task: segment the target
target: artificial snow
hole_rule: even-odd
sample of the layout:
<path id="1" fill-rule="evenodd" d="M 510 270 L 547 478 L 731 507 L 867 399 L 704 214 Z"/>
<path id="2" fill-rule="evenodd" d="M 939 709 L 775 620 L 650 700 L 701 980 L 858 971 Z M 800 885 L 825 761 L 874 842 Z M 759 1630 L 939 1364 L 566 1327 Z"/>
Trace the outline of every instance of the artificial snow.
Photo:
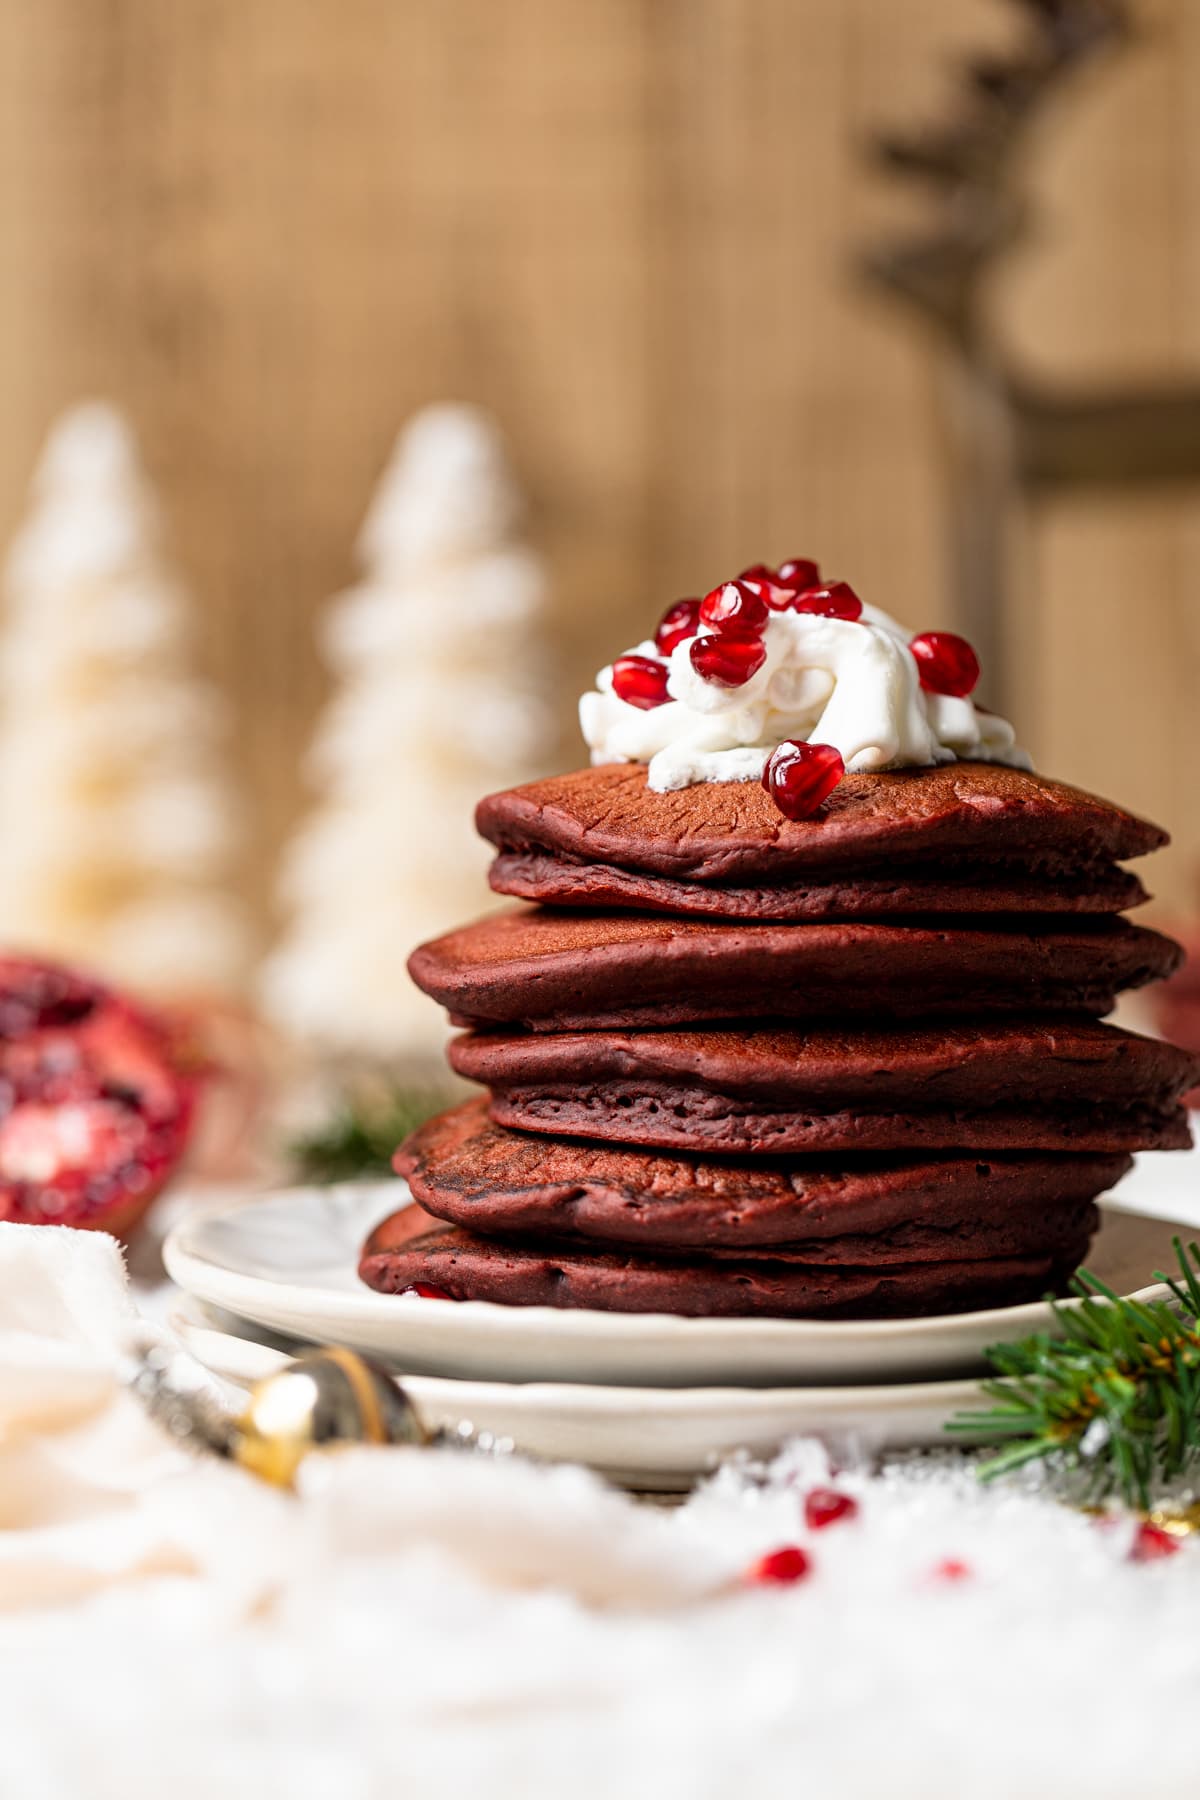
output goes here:
<path id="1" fill-rule="evenodd" d="M 0 1619 L 0 1790 L 29 1800 L 85 1794 L 98 1800 L 287 1792 L 291 1800 L 392 1800 L 393 1795 L 652 1796 L 659 1800 L 816 1795 L 945 1797 L 1190 1792 L 1195 1751 L 1187 1728 L 1200 1681 L 1200 1647 L 1192 1609 L 1200 1599 L 1200 1546 L 1150 1566 L 1127 1562 L 1130 1525 L 1105 1528 L 1023 1484 L 983 1489 L 963 1457 L 912 1458 L 832 1477 L 861 1501 L 860 1517 L 812 1534 L 801 1523 L 805 1488 L 832 1478 L 818 1446 L 795 1444 L 768 1471 L 728 1468 L 673 1512 L 612 1495 L 587 1477 L 425 1453 L 424 1484 L 441 1483 L 451 1521 L 466 1460 L 473 1513 L 459 1542 L 427 1513 L 407 1543 L 352 1542 L 337 1525 L 351 1487 L 375 1484 L 379 1464 L 422 1453 L 351 1452 L 293 1508 L 283 1566 L 247 1615 L 225 1585 L 154 1576 L 73 1607 Z M 793 1588 L 744 1591 L 736 1574 L 762 1552 L 795 1541 L 810 1548 L 814 1573 Z M 959 1580 L 937 1573 L 948 1558 L 967 1565 Z M 515 1561 L 497 1550 L 505 1537 L 524 1546 Z"/>

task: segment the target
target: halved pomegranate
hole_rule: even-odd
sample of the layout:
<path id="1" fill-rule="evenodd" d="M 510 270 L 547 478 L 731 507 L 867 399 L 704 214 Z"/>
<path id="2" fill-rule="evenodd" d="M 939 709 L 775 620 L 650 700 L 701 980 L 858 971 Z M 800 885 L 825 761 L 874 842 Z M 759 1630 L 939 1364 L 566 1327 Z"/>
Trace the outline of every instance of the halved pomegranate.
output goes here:
<path id="1" fill-rule="evenodd" d="M 129 1235 L 183 1157 L 193 1116 L 199 1075 L 198 1061 L 188 1061 L 170 1028 L 146 1010 L 75 971 L 24 957 L 0 957 L 0 1220 L 104 1229 L 122 1238 Z"/>

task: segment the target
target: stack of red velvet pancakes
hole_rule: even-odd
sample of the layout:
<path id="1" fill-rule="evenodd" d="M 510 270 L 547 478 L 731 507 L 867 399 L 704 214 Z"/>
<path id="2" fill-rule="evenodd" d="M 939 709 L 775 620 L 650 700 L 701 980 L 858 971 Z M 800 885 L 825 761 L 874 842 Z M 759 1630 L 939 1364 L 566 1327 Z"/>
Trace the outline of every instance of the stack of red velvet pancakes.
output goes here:
<path id="1" fill-rule="evenodd" d="M 1186 1052 L 1101 1022 L 1121 992 L 1170 974 L 1180 957 L 1172 941 L 1119 916 L 1146 896 L 1122 863 L 1165 842 L 1160 830 L 1092 796 L 1007 765 L 971 760 L 846 775 L 810 817 L 786 818 L 758 780 L 706 780 L 655 792 L 642 761 L 602 765 L 492 796 L 479 807 L 478 828 L 497 847 L 492 886 L 527 903 L 423 945 L 410 960 L 412 978 L 466 1029 L 449 1050 L 453 1068 L 488 1091 L 421 1127 L 397 1155 L 417 1202 L 375 1230 L 360 1270 L 372 1287 L 514 1304 L 719 1315 L 851 1317 L 921 1314 L 1019 1302 L 1065 1286 L 1097 1225 L 1096 1197 L 1122 1177 L 1135 1149 L 1185 1147 L 1190 1137 L 1180 1099 L 1200 1067 Z"/>

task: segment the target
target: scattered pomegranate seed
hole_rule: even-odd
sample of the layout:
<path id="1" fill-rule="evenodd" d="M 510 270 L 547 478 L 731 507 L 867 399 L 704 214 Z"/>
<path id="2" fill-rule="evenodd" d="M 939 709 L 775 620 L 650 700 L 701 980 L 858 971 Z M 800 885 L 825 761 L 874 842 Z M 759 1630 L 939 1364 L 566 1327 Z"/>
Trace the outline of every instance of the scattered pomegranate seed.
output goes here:
<path id="1" fill-rule="evenodd" d="M 715 635 L 697 638 L 692 642 L 689 654 L 694 669 L 704 679 L 726 687 L 739 687 L 749 681 L 764 664 L 767 652 L 761 637 L 723 632 Z"/>
<path id="2" fill-rule="evenodd" d="M 674 603 L 664 614 L 655 633 L 655 646 L 664 657 L 669 656 L 678 643 L 695 634 L 699 626 L 700 601 L 696 598 L 687 598 Z"/>
<path id="3" fill-rule="evenodd" d="M 1103 1532 L 1110 1532 L 1116 1529 L 1122 1522 L 1121 1515 L 1115 1511 L 1104 1511 L 1092 1515 L 1089 1521 L 1093 1529 Z"/>
<path id="4" fill-rule="evenodd" d="M 909 647 L 917 662 L 921 686 L 928 691 L 952 697 L 965 697 L 973 691 L 980 677 L 980 665 L 975 651 L 965 639 L 953 633 L 933 631 L 921 634 L 912 639 Z"/>
<path id="5" fill-rule="evenodd" d="M 753 581 L 772 581 L 775 573 L 764 563 L 760 562 L 751 565 L 740 572 L 736 579 L 740 581 L 748 580 Z"/>
<path id="6" fill-rule="evenodd" d="M 854 623 L 861 619 L 863 604 L 848 583 L 838 581 L 824 586 L 809 589 L 796 593 L 792 607 L 796 612 L 816 615 Z"/>
<path id="7" fill-rule="evenodd" d="M 935 1565 L 931 1573 L 935 1580 L 950 1583 L 956 1583 L 970 1578 L 972 1574 L 971 1565 L 960 1559 L 951 1557 L 943 1560 Z"/>
<path id="8" fill-rule="evenodd" d="M 1181 1548 L 1180 1540 L 1175 1536 L 1150 1520 L 1145 1520 L 1139 1524 L 1129 1551 L 1129 1560 L 1136 1562 L 1149 1562 L 1172 1556 Z"/>
<path id="9" fill-rule="evenodd" d="M 700 620 L 721 633 L 730 631 L 743 635 L 762 632 L 767 622 L 769 611 L 766 601 L 750 581 L 739 579 L 723 584 L 709 593 L 700 605 Z"/>
<path id="10" fill-rule="evenodd" d="M 818 1488 L 808 1492 L 804 1502 L 804 1515 L 807 1526 L 812 1530 L 822 1529 L 843 1519 L 852 1519 L 857 1516 L 859 1509 L 858 1502 L 851 1496 L 838 1490 L 827 1488 Z"/>
<path id="11" fill-rule="evenodd" d="M 667 688 L 668 670 L 666 664 L 655 659 L 635 654 L 618 658 L 613 665 L 613 690 L 623 702 L 643 710 L 649 710 L 666 703 L 669 698 Z"/>
<path id="12" fill-rule="evenodd" d="M 799 820 L 811 816 L 839 783 L 846 772 L 842 755 L 833 746 L 797 741 L 784 741 L 772 751 L 763 773 L 762 783 L 779 809 L 788 819 Z"/>
<path id="13" fill-rule="evenodd" d="M 809 1556 L 800 1546 L 781 1547 L 763 1556 L 746 1571 L 744 1579 L 748 1585 L 785 1585 L 795 1583 L 805 1578 L 811 1572 L 811 1562 Z"/>
<path id="14" fill-rule="evenodd" d="M 453 1301 L 454 1297 L 449 1292 L 437 1285 L 425 1282 L 416 1282 L 400 1290 L 401 1294 L 411 1294 L 421 1298 L 445 1301 Z"/>

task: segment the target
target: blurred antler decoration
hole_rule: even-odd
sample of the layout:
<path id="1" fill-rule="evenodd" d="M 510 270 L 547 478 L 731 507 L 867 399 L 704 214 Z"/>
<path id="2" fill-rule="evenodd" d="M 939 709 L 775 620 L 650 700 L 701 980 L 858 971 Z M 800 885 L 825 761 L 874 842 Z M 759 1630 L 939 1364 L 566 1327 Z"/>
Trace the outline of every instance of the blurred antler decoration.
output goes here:
<path id="1" fill-rule="evenodd" d="M 1004 662 L 1002 632 L 1005 569 L 1014 503 L 1070 487 L 1147 485 L 1200 480 L 1200 385 L 1190 383 L 1072 393 L 1030 381 L 1013 368 L 991 328 L 986 302 L 988 278 L 1000 259 L 1029 233 L 1029 208 L 1020 184 L 1019 162 L 1036 123 L 1077 72 L 1134 37 L 1128 0 L 1013 0 L 1031 16 L 1022 44 L 1010 55 L 969 58 L 954 113 L 944 122 L 912 133 L 881 133 L 871 143 L 872 156 L 888 173 L 920 183 L 935 196 L 935 225 L 866 251 L 861 263 L 869 279 L 904 301 L 933 328 L 941 346 L 942 410 L 950 473 L 951 578 L 966 628 L 997 678 L 988 687 L 993 703 L 1003 704 Z"/>

